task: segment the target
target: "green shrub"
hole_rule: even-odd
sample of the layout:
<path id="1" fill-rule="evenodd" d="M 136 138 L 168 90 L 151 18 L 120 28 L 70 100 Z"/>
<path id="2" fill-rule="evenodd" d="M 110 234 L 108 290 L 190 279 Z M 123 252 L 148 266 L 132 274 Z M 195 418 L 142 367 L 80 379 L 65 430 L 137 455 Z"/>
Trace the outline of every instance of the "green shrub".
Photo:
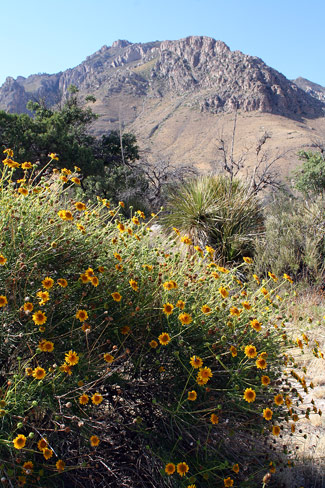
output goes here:
<path id="1" fill-rule="evenodd" d="M 99 198 L 96 205 L 71 199 L 71 185 L 78 184 L 77 175 L 63 169 L 46 178 L 39 178 L 36 186 L 28 168 L 19 187 L 12 183 L 12 164 L 5 158 L 0 187 L 0 284 L 0 386 L 0 476 L 4 483 L 39 487 L 82 486 L 187 487 L 258 486 L 271 463 L 276 464 L 278 456 L 266 446 L 268 437 L 280 438 L 286 425 L 295 425 L 302 400 L 297 387 L 309 390 L 304 375 L 295 369 L 295 360 L 284 351 L 291 344 L 285 333 L 286 316 L 281 307 L 281 285 L 273 274 L 268 282 L 260 284 L 258 279 L 244 286 L 237 277 L 238 268 L 250 275 L 250 258 L 231 271 L 219 266 L 199 249 L 193 254 L 179 252 L 177 233 L 168 239 L 158 234 L 152 239 L 150 229 L 154 216 L 147 221 L 141 211 L 134 213 L 130 220 L 122 220 L 119 207 L 110 209 L 109 201 Z M 283 363 L 288 371 L 287 376 L 282 374 Z M 321 354 L 315 344 L 315 355 Z"/>
<path id="2" fill-rule="evenodd" d="M 195 245 L 204 246 L 209 245 L 215 248 L 218 260 L 229 262 L 236 260 L 244 256 L 252 254 L 254 240 L 260 233 L 263 227 L 262 214 L 256 197 L 250 193 L 243 183 L 235 179 L 231 180 L 224 176 L 204 176 L 190 180 L 171 190 L 167 205 L 168 214 L 162 222 L 169 228 L 173 226 L 179 228 L 181 232 L 189 235 Z"/>

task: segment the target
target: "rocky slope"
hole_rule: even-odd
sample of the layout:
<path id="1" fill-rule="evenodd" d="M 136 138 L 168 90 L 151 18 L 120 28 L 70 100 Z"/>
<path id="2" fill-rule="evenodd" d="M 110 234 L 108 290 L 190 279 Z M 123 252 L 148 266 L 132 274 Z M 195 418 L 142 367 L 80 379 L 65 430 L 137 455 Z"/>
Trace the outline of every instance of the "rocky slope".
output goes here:
<path id="1" fill-rule="evenodd" d="M 318 133 L 318 126 L 323 124 L 325 111 L 325 98 L 321 87 L 305 80 L 289 81 L 280 73 L 266 65 L 261 59 L 230 50 L 226 44 L 208 37 L 191 36 L 181 40 L 132 44 L 124 40 L 115 41 L 112 46 L 104 46 L 76 67 L 53 75 L 43 74 L 7 79 L 0 89 L 0 109 L 12 112 L 25 112 L 27 100 L 44 100 L 48 106 L 55 106 L 66 98 L 69 85 L 73 84 L 77 86 L 82 99 L 91 94 L 97 98 L 93 108 L 100 116 L 93 129 L 97 135 L 120 127 L 134 132 L 137 136 L 141 147 L 151 153 L 152 159 L 169 158 L 176 162 L 188 162 L 207 169 L 215 159 L 216 141 L 221 130 L 231 131 L 234 109 L 238 109 L 238 143 L 243 147 L 250 139 L 257 138 L 262 130 L 281 133 L 279 139 L 271 142 L 272 151 L 280 147 L 294 149 L 301 143 L 307 142 L 311 131 Z M 289 143 L 282 146 L 287 134 Z"/>

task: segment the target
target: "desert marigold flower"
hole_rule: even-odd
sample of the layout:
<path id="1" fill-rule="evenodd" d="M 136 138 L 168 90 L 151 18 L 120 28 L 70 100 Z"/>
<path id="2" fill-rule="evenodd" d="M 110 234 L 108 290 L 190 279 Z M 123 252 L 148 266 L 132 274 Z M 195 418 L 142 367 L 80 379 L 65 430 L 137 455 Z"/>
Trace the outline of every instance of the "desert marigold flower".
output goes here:
<path id="1" fill-rule="evenodd" d="M 42 340 L 39 344 L 39 348 L 44 352 L 52 352 L 54 349 L 54 343 L 50 341 L 46 340 Z"/>
<path id="2" fill-rule="evenodd" d="M 2 265 L 2 266 L 6 264 L 7 260 L 7 258 L 6 258 L 2 255 L 0 253 L 0 265 Z"/>
<path id="3" fill-rule="evenodd" d="M 43 451 L 46 447 L 47 449 L 48 443 L 46 438 L 43 438 L 38 441 L 37 446 L 40 451 Z"/>
<path id="4" fill-rule="evenodd" d="M 83 310 L 78 310 L 75 316 L 80 322 L 84 322 L 88 318 L 88 314 L 86 310 L 82 309 Z"/>
<path id="5" fill-rule="evenodd" d="M 121 233 L 125 232 L 126 229 L 124 224 L 119 222 L 117 225 L 117 227 L 120 233 L 121 231 Z"/>
<path id="6" fill-rule="evenodd" d="M 94 276 L 90 278 L 90 281 L 94 287 L 97 287 L 99 283 L 99 281 L 98 277 Z"/>
<path id="7" fill-rule="evenodd" d="M 69 352 L 65 354 L 65 361 L 68 365 L 72 366 L 76 365 L 79 361 L 79 357 L 77 353 L 75 351 L 71 350 Z"/>
<path id="8" fill-rule="evenodd" d="M 3 164 L 8 166 L 9 167 L 13 169 L 19 168 L 20 166 L 20 164 L 7 157 L 7 158 L 2 161 Z"/>
<path id="9" fill-rule="evenodd" d="M 265 359 L 266 358 L 260 357 L 256 360 L 256 365 L 258 369 L 265 369 L 267 367 L 267 363 Z"/>
<path id="10" fill-rule="evenodd" d="M 215 279 L 217 279 L 221 276 L 215 271 L 213 271 L 212 273 L 211 271 L 211 276 Z"/>
<path id="11" fill-rule="evenodd" d="M 0 295 L 0 307 L 3 307 L 7 305 L 8 303 L 6 296 Z"/>
<path id="12" fill-rule="evenodd" d="M 273 273 L 272 274 L 269 270 L 268 275 L 274 282 L 277 282 L 278 280 L 277 276 Z"/>
<path id="13" fill-rule="evenodd" d="M 3 153 L 8 155 L 6 156 L 8 157 L 13 157 L 14 153 L 12 149 L 11 148 L 7 148 L 3 150 Z"/>
<path id="14" fill-rule="evenodd" d="M 59 158 L 57 154 L 55 153 L 50 153 L 48 156 L 53 160 L 59 160 Z"/>
<path id="15" fill-rule="evenodd" d="M 291 397 L 286 396 L 285 399 L 285 403 L 288 409 L 289 408 L 290 408 L 292 404 L 292 402 L 290 398 Z"/>
<path id="16" fill-rule="evenodd" d="M 183 325 L 188 325 L 192 322 L 192 318 L 191 315 L 185 312 L 182 312 L 178 317 L 178 318 Z"/>
<path id="17" fill-rule="evenodd" d="M 105 361 L 106 362 L 110 364 L 114 361 L 114 357 L 110 354 L 109 353 L 105 353 L 103 356 L 103 357 Z"/>
<path id="18" fill-rule="evenodd" d="M 254 402 L 256 398 L 256 394 L 254 390 L 251 388 L 246 388 L 246 389 L 243 396 L 244 400 L 250 403 Z"/>
<path id="19" fill-rule="evenodd" d="M 236 357 L 237 355 L 237 348 L 234 346 L 230 346 L 230 348 L 229 349 L 232 355 L 232 357 Z"/>
<path id="20" fill-rule="evenodd" d="M 242 305 L 245 310 L 250 310 L 251 308 L 251 304 L 247 301 L 243 301 L 245 302 L 241 302 Z"/>
<path id="21" fill-rule="evenodd" d="M 170 281 L 163 283 L 163 287 L 168 290 L 170 290 L 174 288 L 172 282 Z"/>
<path id="22" fill-rule="evenodd" d="M 213 375 L 211 369 L 208 367 L 202 367 L 204 368 L 200 368 L 199 371 L 198 375 L 203 379 L 210 379 Z"/>
<path id="23" fill-rule="evenodd" d="M 197 384 L 201 386 L 202 386 L 206 385 L 209 380 L 209 378 L 204 378 L 198 373 L 196 380 Z"/>
<path id="24" fill-rule="evenodd" d="M 86 283 L 90 281 L 88 277 L 85 273 L 84 273 L 80 275 L 79 279 L 80 279 L 82 283 Z"/>
<path id="25" fill-rule="evenodd" d="M 203 251 L 201 247 L 199 246 L 194 246 L 194 248 L 202 257 L 203 255 Z"/>
<path id="26" fill-rule="evenodd" d="M 257 283 L 258 284 L 260 284 L 260 281 L 257 275 L 255 274 L 253 274 L 253 277 Z"/>
<path id="27" fill-rule="evenodd" d="M 122 298 L 122 294 L 121 296 L 118 291 L 114 291 L 116 292 L 112 293 L 113 300 L 116 302 L 120 302 Z"/>
<path id="28" fill-rule="evenodd" d="M 48 277 L 46 277 L 42 282 L 43 287 L 48 290 L 52 288 L 54 284 L 54 280 L 52 278 Z"/>
<path id="29" fill-rule="evenodd" d="M 226 288 L 221 286 L 219 289 L 219 292 L 223 298 L 227 298 L 229 294 L 228 290 Z"/>
<path id="30" fill-rule="evenodd" d="M 190 245 L 192 244 L 192 240 L 187 236 L 183 236 L 182 238 L 181 236 L 181 242 L 183 242 L 185 244 Z"/>
<path id="31" fill-rule="evenodd" d="M 142 219 L 146 219 L 146 217 L 143 211 L 139 210 L 138 209 L 137 213 Z"/>
<path id="32" fill-rule="evenodd" d="M 219 418 L 216 414 L 212 413 L 210 417 L 210 419 L 211 423 L 215 425 L 219 423 Z"/>
<path id="33" fill-rule="evenodd" d="M 61 171 L 61 173 L 67 176 L 71 175 L 72 171 L 66 168 L 62 168 Z"/>
<path id="34" fill-rule="evenodd" d="M 195 355 L 190 358 L 190 363 L 193 368 L 197 369 L 202 367 L 203 366 L 203 362 L 201 358 L 198 356 Z"/>
<path id="35" fill-rule="evenodd" d="M 65 468 L 66 464 L 63 460 L 58 460 L 56 463 L 56 468 L 58 472 L 63 472 Z"/>
<path id="36" fill-rule="evenodd" d="M 101 404 L 103 400 L 103 396 L 100 393 L 96 392 L 92 397 L 91 399 L 93 404 L 97 405 Z"/>
<path id="37" fill-rule="evenodd" d="M 138 282 L 132 279 L 128 281 L 130 282 L 129 283 L 131 287 L 134 291 L 139 291 Z"/>
<path id="38" fill-rule="evenodd" d="M 233 480 L 229 477 L 228 477 L 224 479 L 224 484 L 225 488 L 228 488 L 233 486 L 234 482 L 234 480 Z"/>
<path id="39" fill-rule="evenodd" d="M 59 179 L 65 183 L 69 182 L 68 181 L 68 178 L 64 175 L 60 175 Z"/>
<path id="40" fill-rule="evenodd" d="M 283 396 L 280 394 L 279 394 L 275 396 L 274 399 L 275 404 L 279 406 L 283 404 L 284 402 Z"/>
<path id="41" fill-rule="evenodd" d="M 263 386 L 266 386 L 270 384 L 270 378 L 268 376 L 264 375 L 261 378 L 261 382 Z"/>
<path id="42" fill-rule="evenodd" d="M 24 187 L 19 187 L 17 191 L 19 191 L 17 192 L 24 196 L 27 196 L 29 193 L 28 189 Z"/>
<path id="43" fill-rule="evenodd" d="M 33 369 L 29 367 L 25 368 L 25 373 L 27 376 L 31 376 L 33 372 Z"/>
<path id="44" fill-rule="evenodd" d="M 245 354 L 248 358 L 253 358 L 257 356 L 257 352 L 255 346 L 251 345 L 247 345 L 244 350 Z"/>
<path id="45" fill-rule="evenodd" d="M 46 447 L 47 448 L 43 449 L 43 455 L 46 460 L 50 459 L 53 455 L 53 453 L 52 449 L 50 449 Z"/>
<path id="46" fill-rule="evenodd" d="M 116 259 L 121 262 L 122 260 L 122 258 L 120 254 L 115 252 L 113 253 L 115 254 L 113 254 Z"/>
<path id="47" fill-rule="evenodd" d="M 272 419 L 273 413 L 271 409 L 269 408 L 265 408 L 267 409 L 263 409 L 263 417 L 268 421 Z"/>
<path id="48" fill-rule="evenodd" d="M 159 335 L 158 339 L 161 345 L 166 345 L 170 342 L 171 338 L 168 333 L 164 332 L 163 333 Z"/>
<path id="49" fill-rule="evenodd" d="M 158 345 L 157 341 L 153 340 L 149 342 L 150 347 L 154 349 L 158 347 Z"/>
<path id="50" fill-rule="evenodd" d="M 127 335 L 131 332 L 131 328 L 128 326 L 122 326 L 120 330 L 122 335 Z"/>
<path id="51" fill-rule="evenodd" d="M 165 468 L 165 472 L 169 475 L 175 474 L 174 473 L 176 469 L 176 468 L 175 464 L 171 463 L 167 463 L 169 464 L 166 464 Z"/>
<path id="52" fill-rule="evenodd" d="M 78 223 L 77 222 L 76 226 L 78 229 L 79 230 L 84 233 L 86 232 L 86 229 L 82 224 Z"/>
<path id="53" fill-rule="evenodd" d="M 99 274 L 100 273 L 104 273 L 105 271 L 105 267 L 103 266 L 99 266 L 98 269 Z"/>
<path id="54" fill-rule="evenodd" d="M 239 464 L 234 464 L 232 468 L 232 472 L 233 470 L 237 475 L 240 469 L 239 466 Z"/>
<path id="55" fill-rule="evenodd" d="M 185 307 L 185 302 L 182 300 L 178 300 L 176 304 L 176 308 L 177 307 L 181 310 L 183 310 Z"/>
<path id="56" fill-rule="evenodd" d="M 20 449 L 24 448 L 24 447 L 26 443 L 27 439 L 23 434 L 19 434 L 14 440 L 13 438 L 13 444 L 15 449 Z"/>
<path id="57" fill-rule="evenodd" d="M 163 305 L 163 313 L 168 316 L 173 312 L 174 306 L 172 304 L 168 303 L 167 303 Z"/>
<path id="58" fill-rule="evenodd" d="M 291 277 L 285 273 L 284 272 L 283 278 L 290 282 L 291 283 L 293 283 L 293 281 Z"/>
<path id="59" fill-rule="evenodd" d="M 46 291 L 41 291 L 36 293 L 37 296 L 40 300 L 40 305 L 42 305 L 46 303 L 49 299 L 49 293 Z"/>
<path id="60" fill-rule="evenodd" d="M 66 279 L 58 279 L 57 281 L 58 285 L 64 288 L 68 286 L 68 283 Z"/>
<path id="61" fill-rule="evenodd" d="M 71 180 L 72 182 L 78 185 L 82 184 L 81 183 L 80 179 L 76 177 L 72 177 Z"/>
<path id="62" fill-rule="evenodd" d="M 253 261 L 252 258 L 248 257 L 243 257 L 243 260 L 248 264 L 252 264 Z"/>
<path id="63" fill-rule="evenodd" d="M 209 314 L 213 311 L 212 310 L 208 305 L 204 305 L 201 307 L 201 311 L 205 314 Z"/>
<path id="64" fill-rule="evenodd" d="M 45 322 L 46 324 L 47 319 L 46 315 L 41 311 L 36 311 L 32 316 L 32 318 L 35 324 L 38 325 L 43 325 Z"/>
<path id="65" fill-rule="evenodd" d="M 257 331 L 261 331 L 262 327 L 260 326 L 263 324 L 256 319 L 254 319 L 250 321 L 250 324 L 253 329 Z"/>
<path id="66" fill-rule="evenodd" d="M 188 400 L 191 401 L 195 401 L 197 398 L 197 394 L 195 390 L 191 390 L 193 391 L 189 391 L 188 394 Z"/>
<path id="67" fill-rule="evenodd" d="M 61 372 L 63 372 L 69 375 L 70 377 L 72 374 L 72 370 L 70 365 L 66 363 L 63 363 L 59 368 Z"/>
<path id="68" fill-rule="evenodd" d="M 132 222 L 136 225 L 140 225 L 140 221 L 139 221 L 138 217 L 134 216 L 133 218 L 132 216 Z"/>
<path id="69" fill-rule="evenodd" d="M 148 271 L 152 271 L 153 267 L 152 265 L 147 264 L 143 264 L 142 267 Z"/>
<path id="70" fill-rule="evenodd" d="M 261 293 L 265 296 L 267 296 L 269 294 L 268 290 L 264 287 L 261 288 Z"/>
<path id="71" fill-rule="evenodd" d="M 123 201 L 119 201 L 119 207 L 120 205 L 123 209 L 125 206 L 125 205 Z"/>
<path id="72" fill-rule="evenodd" d="M 79 398 L 79 402 L 81 405 L 85 405 L 88 404 L 89 400 L 89 396 L 88 395 L 84 393 L 85 394 L 82 394 Z"/>
<path id="73" fill-rule="evenodd" d="M 182 478 L 189 470 L 189 466 L 184 462 L 182 462 L 177 464 L 177 472 Z"/>
<path id="74" fill-rule="evenodd" d="M 230 315 L 239 317 L 241 313 L 241 309 L 240 311 L 237 307 L 231 307 L 230 310 Z"/>
<path id="75" fill-rule="evenodd" d="M 23 468 L 23 472 L 26 474 L 32 474 L 34 467 L 34 465 L 32 461 L 28 461 L 24 463 L 22 467 Z"/>
<path id="76" fill-rule="evenodd" d="M 94 447 L 98 446 L 100 442 L 99 438 L 95 435 L 94 435 L 90 437 L 90 442 L 92 447 Z"/>
<path id="77" fill-rule="evenodd" d="M 273 425 L 272 428 L 272 434 L 276 436 L 279 436 L 280 432 L 280 427 L 276 425 Z"/>
<path id="78" fill-rule="evenodd" d="M 33 370 L 32 375 L 35 379 L 39 380 L 43 379 L 46 375 L 46 371 L 41 367 L 37 367 Z"/>

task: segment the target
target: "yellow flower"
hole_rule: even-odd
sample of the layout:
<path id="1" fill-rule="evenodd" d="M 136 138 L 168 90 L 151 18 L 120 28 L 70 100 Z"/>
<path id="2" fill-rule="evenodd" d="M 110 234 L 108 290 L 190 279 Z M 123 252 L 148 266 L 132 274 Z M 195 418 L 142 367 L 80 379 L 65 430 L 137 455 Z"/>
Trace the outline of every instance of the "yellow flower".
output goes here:
<path id="1" fill-rule="evenodd" d="M 95 435 L 94 435 L 90 437 L 90 442 L 92 447 L 94 447 L 98 446 L 100 442 L 99 438 Z"/>
<path id="2" fill-rule="evenodd" d="M 35 379 L 42 380 L 46 375 L 46 373 L 44 369 L 40 367 L 37 367 L 33 370 L 32 375 Z"/>
<path id="3" fill-rule="evenodd" d="M 19 187 L 17 191 L 19 191 L 17 192 L 24 196 L 27 196 L 29 193 L 28 189 L 23 187 Z"/>
<path id="4" fill-rule="evenodd" d="M 23 464 L 23 472 L 26 474 L 32 474 L 34 467 L 34 465 L 32 461 L 28 461 Z"/>
<path id="5" fill-rule="evenodd" d="M 83 393 L 79 398 L 79 403 L 82 405 L 86 405 L 89 401 L 89 396 L 87 394 Z"/>
<path id="6" fill-rule="evenodd" d="M 269 385 L 270 381 L 270 378 L 267 376 L 265 375 L 261 377 L 261 382 L 263 386 L 265 386 Z"/>
<path id="7" fill-rule="evenodd" d="M 52 449 L 46 448 L 43 451 L 43 455 L 46 460 L 50 459 L 52 457 L 53 453 Z"/>
<path id="8" fill-rule="evenodd" d="M 86 282 L 90 281 L 88 277 L 84 272 L 83 274 L 81 274 L 79 278 L 82 282 L 83 283 L 88 283 Z"/>
<path id="9" fill-rule="evenodd" d="M 72 177 L 71 180 L 73 182 L 78 185 L 79 185 L 81 184 L 80 179 L 76 177 Z"/>
<path id="10" fill-rule="evenodd" d="M 254 402 L 256 398 L 256 394 L 254 390 L 251 388 L 246 388 L 245 392 L 244 393 L 244 397 L 243 395 L 244 400 L 250 403 Z"/>
<path id="11" fill-rule="evenodd" d="M 230 315 L 239 317 L 241 313 L 241 309 L 240 311 L 237 307 L 231 307 L 230 310 Z"/>
<path id="12" fill-rule="evenodd" d="M 66 463 L 62 460 L 58 460 L 56 463 L 56 467 L 59 472 L 63 472 L 65 468 Z"/>
<path id="13" fill-rule="evenodd" d="M 243 257 L 243 260 L 248 264 L 252 264 L 253 261 L 252 258 L 248 257 Z"/>
<path id="14" fill-rule="evenodd" d="M 230 346 L 230 349 L 229 349 L 232 355 L 232 357 L 236 357 L 237 355 L 237 348 L 233 346 Z"/>
<path id="15" fill-rule="evenodd" d="M 199 356 L 195 356 L 195 355 L 190 358 L 190 363 L 193 368 L 197 369 L 202 367 L 203 366 L 203 362 L 201 358 Z"/>
<path id="16" fill-rule="evenodd" d="M 185 302 L 182 300 L 178 300 L 176 304 L 176 308 L 177 307 L 181 310 L 183 310 L 185 307 Z"/>
<path id="17" fill-rule="evenodd" d="M 219 423 L 219 418 L 216 414 L 212 413 L 210 417 L 210 419 L 211 423 L 215 425 Z"/>
<path id="18" fill-rule="evenodd" d="M 132 222 L 136 225 L 140 225 L 140 223 L 139 219 L 135 216 L 133 217 L 132 218 Z"/>
<path id="19" fill-rule="evenodd" d="M 0 254 L 0 265 L 5 265 L 7 261 L 7 257 L 6 259 L 3 255 Z"/>
<path id="20" fill-rule="evenodd" d="M 174 232 L 178 235 L 180 235 L 180 233 L 179 229 L 178 229 L 175 227 L 173 227 Z"/>
<path id="21" fill-rule="evenodd" d="M 106 362 L 110 364 L 114 361 L 114 357 L 110 354 L 109 353 L 105 353 L 103 356 L 105 361 Z"/>
<path id="22" fill-rule="evenodd" d="M 291 283 L 293 283 L 293 281 L 291 277 L 286 274 L 284 274 L 283 277 L 285 279 Z"/>
<path id="23" fill-rule="evenodd" d="M 46 291 L 41 291 L 36 293 L 37 296 L 40 300 L 40 305 L 44 305 L 49 299 L 49 293 Z"/>
<path id="24" fill-rule="evenodd" d="M 65 363 L 59 367 L 60 371 L 67 373 L 69 376 L 72 375 L 72 371 L 71 366 Z"/>
<path id="25" fill-rule="evenodd" d="M 27 439 L 23 434 L 19 434 L 14 440 L 13 438 L 13 444 L 15 449 L 20 449 L 24 448 Z"/>
<path id="26" fill-rule="evenodd" d="M 42 340 L 39 344 L 39 348 L 44 352 L 52 352 L 54 349 L 54 343 L 50 341 L 46 340 Z"/>
<path id="27" fill-rule="evenodd" d="M 188 325 L 192 322 L 192 318 L 191 315 L 185 312 L 182 312 L 178 317 L 178 318 L 183 325 Z"/>
<path id="28" fill-rule="evenodd" d="M 207 367 L 203 367 L 205 368 L 200 368 L 199 371 L 198 376 L 203 379 L 205 380 L 205 379 L 209 380 L 213 375 L 211 369 Z"/>
<path id="29" fill-rule="evenodd" d="M 69 352 L 65 354 L 65 361 L 68 365 L 72 366 L 76 365 L 79 361 L 79 357 L 77 353 L 75 351 L 71 350 Z"/>
<path id="30" fill-rule="evenodd" d="M 238 474 L 240 467 L 239 469 L 239 464 L 234 464 L 232 468 L 232 472 L 233 471 L 237 474 Z"/>
<path id="31" fill-rule="evenodd" d="M 168 475 L 172 475 L 175 472 L 176 468 L 175 464 L 171 463 L 168 463 L 165 467 L 165 471 Z"/>
<path id="32" fill-rule="evenodd" d="M 225 288 L 221 286 L 219 289 L 219 292 L 223 298 L 227 298 L 229 294 L 228 290 Z"/>
<path id="33" fill-rule="evenodd" d="M 233 486 L 234 482 L 230 477 L 224 479 L 224 484 L 225 488 L 228 488 Z"/>
<path id="34" fill-rule="evenodd" d="M 123 208 L 125 207 L 125 205 L 123 201 L 119 201 L 119 205 Z"/>
<path id="35" fill-rule="evenodd" d="M 260 281 L 257 275 L 255 274 L 253 274 L 253 277 L 257 283 L 258 284 L 260 284 Z"/>
<path id="36" fill-rule="evenodd" d="M 4 149 L 3 152 L 5 154 L 7 154 L 7 157 L 13 157 L 14 153 L 12 149 L 8 148 L 6 149 Z"/>
<path id="37" fill-rule="evenodd" d="M 57 281 L 58 285 L 64 288 L 68 286 L 68 283 L 66 279 L 58 279 Z"/>
<path id="38" fill-rule="evenodd" d="M 189 391 L 188 394 L 188 400 L 191 401 L 195 401 L 197 398 L 197 394 L 195 390 L 191 390 L 193 391 Z"/>
<path id="39" fill-rule="evenodd" d="M 125 227 L 124 224 L 120 223 L 118 223 L 117 226 L 118 230 L 122 233 L 125 231 Z"/>
<path id="40" fill-rule="evenodd" d="M 52 278 L 48 277 L 46 277 L 42 282 L 42 284 L 45 289 L 49 289 L 53 287 L 54 283 L 54 280 Z"/>
<path id="41" fill-rule="evenodd" d="M 152 271 L 153 267 L 152 265 L 145 264 L 141 266 L 148 271 Z"/>
<path id="42" fill-rule="evenodd" d="M 174 288 L 173 283 L 170 281 L 163 283 L 163 287 L 166 289 L 170 290 Z"/>
<path id="43" fill-rule="evenodd" d="M 181 242 L 183 242 L 185 244 L 190 245 L 192 244 L 192 240 L 187 236 L 183 236 L 182 238 L 181 236 Z"/>
<path id="44" fill-rule="evenodd" d="M 4 165 L 6 165 L 11 168 L 14 169 L 21 167 L 19 166 L 21 165 L 17 162 L 16 162 L 9 158 L 6 158 L 6 159 L 2 161 Z"/>
<path id="45" fill-rule="evenodd" d="M 46 447 L 47 449 L 48 443 L 46 438 L 43 438 L 38 441 L 37 446 L 40 451 L 43 451 Z"/>
<path id="46" fill-rule="evenodd" d="M 165 346 L 166 345 L 170 342 L 171 338 L 168 333 L 164 332 L 163 333 L 159 335 L 158 339 L 160 343 L 160 344 Z"/>
<path id="47" fill-rule="evenodd" d="M 257 331 L 261 331 L 261 325 L 263 324 L 256 319 L 254 319 L 250 321 L 250 324 L 253 329 Z"/>
<path id="48" fill-rule="evenodd" d="M 261 289 L 261 293 L 265 296 L 267 296 L 269 293 L 267 289 L 263 287 Z"/>
<path id="49" fill-rule="evenodd" d="M 273 425 L 272 428 L 272 434 L 276 436 L 279 436 L 280 432 L 280 427 L 275 425 Z"/>
<path id="50" fill-rule="evenodd" d="M 114 255 L 114 256 L 117 260 L 121 262 L 122 260 L 122 259 L 121 255 L 115 252 Z"/>
<path id="51" fill-rule="evenodd" d="M 247 345 L 245 348 L 245 353 L 248 358 L 253 358 L 257 356 L 257 352 L 255 346 L 251 345 Z"/>
<path id="52" fill-rule="evenodd" d="M 273 281 L 276 282 L 278 281 L 278 279 L 276 275 L 270 272 L 268 272 L 268 276 L 271 278 L 272 278 Z"/>
<path id="53" fill-rule="evenodd" d="M 241 302 L 242 305 L 245 310 L 250 310 L 251 308 L 251 304 L 247 301 L 243 301 L 245 302 Z"/>
<path id="54" fill-rule="evenodd" d="M 157 341 L 153 340 L 149 342 L 150 347 L 154 349 L 158 347 L 158 345 Z"/>
<path id="55" fill-rule="evenodd" d="M 47 319 L 46 315 L 41 311 L 36 311 L 32 316 L 32 318 L 35 324 L 38 325 L 43 325 L 45 322 L 46 324 Z"/>
<path id="56" fill-rule="evenodd" d="M 80 322 L 84 322 L 88 318 L 88 314 L 86 310 L 78 310 L 75 316 Z"/>
<path id="57" fill-rule="evenodd" d="M 0 295 L 0 307 L 3 307 L 7 305 L 8 303 L 6 296 Z"/>
<path id="58" fill-rule="evenodd" d="M 280 394 L 279 394 L 275 396 L 274 399 L 275 404 L 279 406 L 283 404 L 284 400 L 282 395 Z"/>
<path id="59" fill-rule="evenodd" d="M 55 153 L 50 153 L 49 156 L 52 160 L 59 160 L 58 155 Z"/>
<path id="60" fill-rule="evenodd" d="M 92 397 L 91 399 L 93 404 L 98 405 L 103 402 L 103 397 L 100 393 L 96 392 Z"/>
<path id="61" fill-rule="evenodd" d="M 209 314 L 213 311 L 212 310 L 208 305 L 203 305 L 201 309 L 201 311 L 205 314 Z"/>
<path id="62" fill-rule="evenodd" d="M 263 409 L 263 417 L 268 421 L 272 419 L 273 413 L 271 409 L 269 408 L 265 408 L 267 409 Z"/>
<path id="63" fill-rule="evenodd" d="M 267 363 L 265 359 L 263 357 L 259 357 L 256 361 L 256 365 L 258 369 L 265 369 L 267 367 Z"/>
<path id="64" fill-rule="evenodd" d="M 58 212 L 58 216 L 63 220 L 68 221 L 72 221 L 73 219 L 73 215 L 70 211 L 66 210 L 61 210 Z"/>
<path id="65" fill-rule="evenodd" d="M 94 287 L 97 287 L 99 283 L 99 281 L 98 277 L 94 276 L 92 277 L 90 277 L 90 281 Z"/>
<path id="66" fill-rule="evenodd" d="M 167 303 L 163 305 L 163 313 L 168 316 L 171 314 L 172 314 L 174 307 L 172 304 L 168 303 Z"/>
<path id="67" fill-rule="evenodd" d="M 184 462 L 182 462 L 177 464 L 177 472 L 182 478 L 189 470 L 189 466 Z"/>
<path id="68" fill-rule="evenodd" d="M 137 281 L 136 281 L 132 279 L 128 281 L 130 282 L 129 283 L 133 290 L 135 291 L 139 291 L 139 289 Z"/>
<path id="69" fill-rule="evenodd" d="M 79 201 L 74 204 L 75 208 L 79 211 L 82 211 L 86 210 L 87 207 L 86 206 L 83 202 L 79 202 Z"/>

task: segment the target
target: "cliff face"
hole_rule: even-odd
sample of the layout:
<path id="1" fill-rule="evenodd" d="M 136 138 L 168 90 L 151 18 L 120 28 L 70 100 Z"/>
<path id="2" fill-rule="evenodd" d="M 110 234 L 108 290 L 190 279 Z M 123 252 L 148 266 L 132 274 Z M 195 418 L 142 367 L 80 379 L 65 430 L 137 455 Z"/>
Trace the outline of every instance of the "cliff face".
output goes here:
<path id="1" fill-rule="evenodd" d="M 181 101 L 186 99 L 186 104 L 201 112 L 206 112 L 214 114 L 232 112 L 236 107 L 245 112 L 256 111 L 281 115 L 287 117 L 296 118 L 300 116 L 312 118 L 324 115 L 325 97 L 319 96 L 319 92 L 313 90 L 298 82 L 294 83 L 288 80 L 281 74 L 266 65 L 261 59 L 243 54 L 239 51 L 232 52 L 223 42 L 206 37 L 192 36 L 181 40 L 133 44 L 124 40 L 115 41 L 111 47 L 104 46 L 78 66 L 57 74 L 32 75 L 27 78 L 19 77 L 15 80 L 9 77 L 0 89 L 0 109 L 12 112 L 25 112 L 26 101 L 43 99 L 47 105 L 53 106 L 65 99 L 69 85 L 74 84 L 79 88 L 81 95 L 93 94 L 97 98 L 101 113 L 107 115 L 111 97 L 122 94 L 125 100 L 137 106 L 149 99 L 161 99 L 171 96 Z M 127 115 L 133 122 L 137 113 Z"/>

